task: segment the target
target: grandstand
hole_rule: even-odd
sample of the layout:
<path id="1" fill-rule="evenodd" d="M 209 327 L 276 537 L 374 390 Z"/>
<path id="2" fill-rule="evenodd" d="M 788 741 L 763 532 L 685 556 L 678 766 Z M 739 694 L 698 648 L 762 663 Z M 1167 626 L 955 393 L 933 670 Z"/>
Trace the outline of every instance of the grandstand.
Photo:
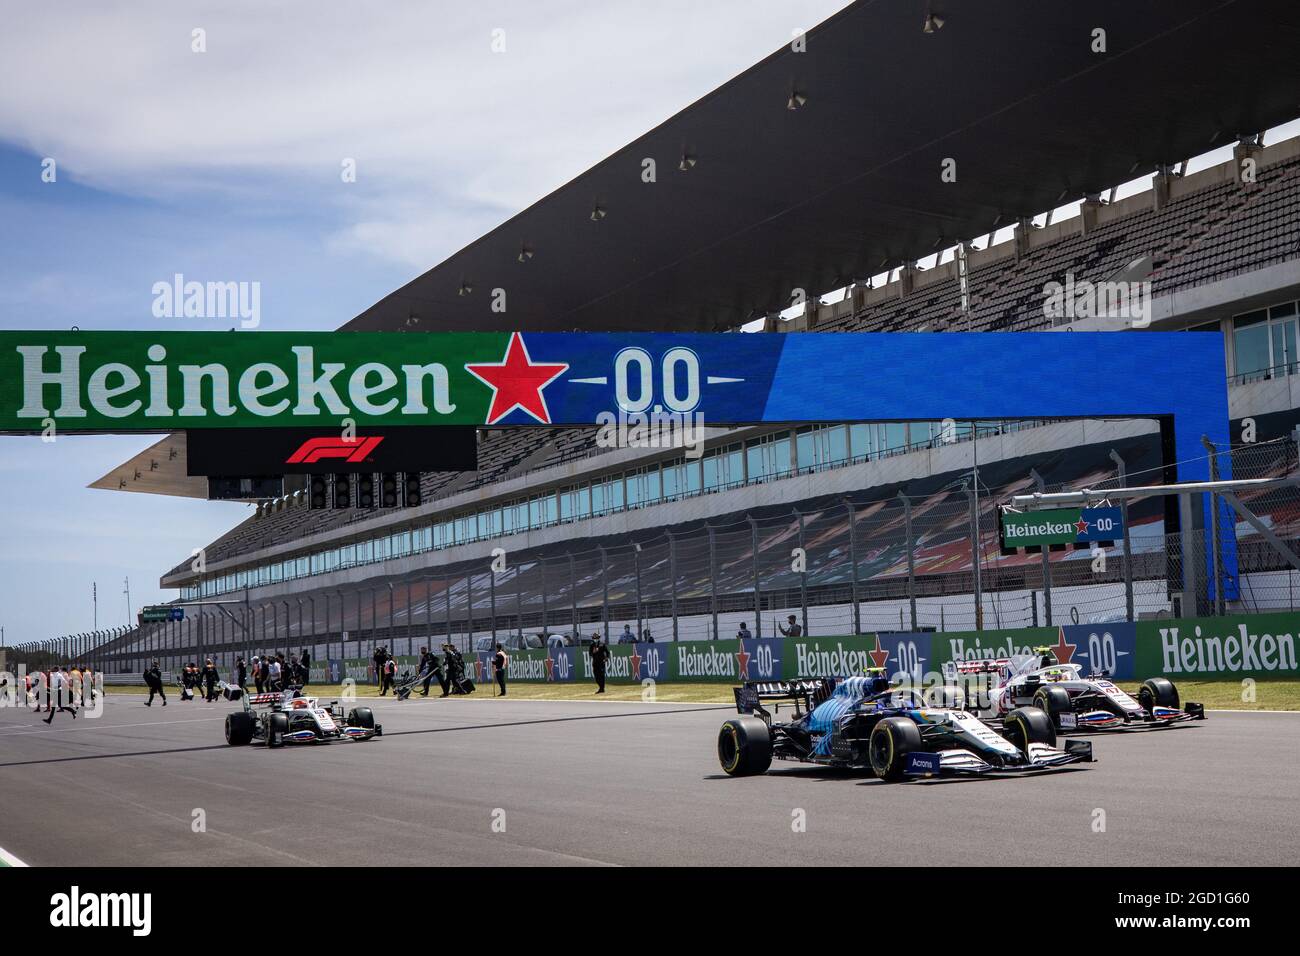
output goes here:
<path id="1" fill-rule="evenodd" d="M 1058 38 L 1093 21 L 1070 9 L 1043 15 L 1031 64 L 1004 74 L 969 47 L 1009 15 L 952 3 L 938 36 L 955 76 L 970 62 L 990 71 L 987 88 L 961 91 L 883 148 L 858 128 L 843 130 L 850 103 L 906 123 L 875 76 L 845 75 L 840 51 L 876 50 L 901 89 L 934 89 L 915 4 L 855 4 L 811 33 L 805 79 L 778 53 L 365 312 L 345 328 L 703 329 L 794 333 L 1124 330 L 1128 322 L 1106 315 L 1064 320 L 1044 310 L 1044 289 L 1054 281 L 1145 283 L 1153 328 L 1223 333 L 1234 436 L 1252 418 L 1253 441 L 1228 450 L 1236 477 L 1271 477 L 1295 473 L 1300 374 L 1300 139 L 1270 143 L 1266 130 L 1294 118 L 1296 77 L 1278 51 L 1297 35 L 1297 14 L 1279 11 L 1265 46 L 1223 5 L 1193 2 L 1170 22 L 1155 12 L 1102 3 L 1115 22 L 1150 37 L 1139 68 L 1125 46 L 1107 73 Z M 138 671 L 145 658 L 223 657 L 252 648 L 312 648 L 314 660 L 365 658 L 376 643 L 403 653 L 445 636 L 468 648 L 485 638 L 617 633 L 625 622 L 659 640 L 730 637 L 741 620 L 763 635 L 793 612 L 815 636 L 891 630 L 996 628 L 1124 618 L 1129 577 L 1137 616 L 1172 613 L 1178 535 L 1207 533 L 1178 527 L 1157 501 L 1133 507 L 1131 547 L 1098 576 L 1082 551 L 1000 554 L 996 509 L 1012 495 L 1040 488 L 1102 487 L 1116 480 L 1116 455 L 1131 476 L 1164 479 L 1174 472 L 1155 420 L 896 422 L 709 429 L 700 460 L 673 449 L 599 449 L 589 428 L 481 429 L 477 473 L 425 473 L 418 509 L 311 511 L 300 494 L 269 502 L 205 549 L 201 571 L 187 558 L 161 577 L 192 610 L 184 622 L 81 638 L 108 670 Z M 608 178 L 617 163 L 664 153 L 701 158 L 683 176 L 729 176 L 735 207 L 698 223 L 700 188 L 690 187 L 650 206 Z M 1238 527 L 1242 604 L 1249 610 L 1296 606 L 1294 573 L 1245 522 Z M 468 312 L 465 275 L 491 288 L 495 258 L 515 264 L 521 240 L 559 252 L 513 285 L 509 319 Z M 731 134 L 712 174 L 708 134 L 726 115 L 769 116 L 756 102 L 775 88 L 793 126 Z M 934 187 L 939 157 L 973 151 L 1011 162 L 985 181 L 965 172 L 952 193 Z M 1256 494 L 1250 505 L 1286 542 L 1300 541 L 1296 495 L 1290 489 Z M 590 248 L 559 216 L 593 204 L 630 219 Z M 1231 147 L 1232 156 L 1192 173 L 1188 159 L 1212 147 Z M 1136 70 L 1146 83 L 1121 104 L 1106 92 Z M 1217 65 L 1204 76 L 1174 78 L 1182 63 L 1208 61 Z M 1118 186 L 1145 170 L 1150 186 L 1119 199 Z M 487 567 L 494 546 L 510 555 L 504 575 Z M 822 290 L 791 311 L 789 289 Z M 792 548 L 807 551 L 806 571 L 791 568 Z M 804 114 L 829 101 L 827 112 L 802 125 Z M 803 190 L 783 182 L 788 167 Z"/>

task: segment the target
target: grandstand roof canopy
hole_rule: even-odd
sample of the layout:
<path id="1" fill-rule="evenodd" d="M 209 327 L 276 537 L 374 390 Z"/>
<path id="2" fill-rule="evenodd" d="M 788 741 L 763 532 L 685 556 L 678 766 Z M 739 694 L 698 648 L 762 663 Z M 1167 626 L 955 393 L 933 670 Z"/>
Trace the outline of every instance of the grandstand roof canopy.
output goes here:
<path id="1" fill-rule="evenodd" d="M 453 329 L 716 330 L 789 306 L 795 288 L 815 296 L 1030 215 L 1289 120 L 1300 113 L 1300 5 L 1284 0 L 1183 0 L 1139 5 L 1126 0 L 1056 3 L 1016 0 L 860 0 L 807 33 L 805 53 L 786 46 L 360 314 L 348 329 Z M 507 292 L 507 312 L 490 310 L 495 287 Z M 642 181 L 645 158 L 656 160 L 657 182 Z M 955 183 L 940 178 L 944 159 L 955 161 Z M 924 33 L 927 11 L 943 24 Z"/>

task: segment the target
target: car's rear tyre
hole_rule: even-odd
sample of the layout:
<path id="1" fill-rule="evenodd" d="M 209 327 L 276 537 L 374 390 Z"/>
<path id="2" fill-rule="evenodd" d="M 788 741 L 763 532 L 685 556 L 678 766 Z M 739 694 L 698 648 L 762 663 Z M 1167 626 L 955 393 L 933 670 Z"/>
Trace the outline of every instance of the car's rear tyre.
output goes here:
<path id="1" fill-rule="evenodd" d="M 1065 688 L 1056 685 L 1040 686 L 1032 697 L 1032 705 L 1048 714 L 1054 727 L 1059 723 L 1057 719 L 1060 714 L 1072 712 L 1073 706 L 1069 693 Z"/>
<path id="2" fill-rule="evenodd" d="M 375 721 L 372 709 L 368 707 L 358 707 L 349 711 L 347 719 L 347 725 L 350 726 L 371 729 L 375 728 Z"/>
<path id="3" fill-rule="evenodd" d="M 284 745 L 284 737 L 289 731 L 289 720 L 286 714 L 279 712 L 271 712 L 266 719 L 266 743 L 268 747 L 279 747 Z"/>
<path id="4" fill-rule="evenodd" d="M 1056 735 L 1055 728 L 1047 712 L 1037 707 L 1023 707 L 1012 710 L 1003 720 L 1004 736 L 1020 750 L 1027 753 L 1029 743 L 1040 743 L 1056 747 Z"/>
<path id="5" fill-rule="evenodd" d="M 891 782 L 903 779 L 909 753 L 923 749 L 920 731 L 914 721 L 901 717 L 888 717 L 879 721 L 871 732 L 868 748 L 871 767 L 878 778 Z"/>
<path id="6" fill-rule="evenodd" d="M 740 776 L 762 774 L 770 767 L 772 759 L 772 745 L 770 729 L 764 721 L 752 716 L 742 716 L 725 721 L 720 730 L 717 745 L 719 760 L 722 768 L 729 776 Z"/>
<path id="7" fill-rule="evenodd" d="M 1179 696 L 1175 685 L 1163 676 L 1145 680 L 1139 689 L 1138 698 L 1139 704 L 1150 713 L 1155 705 L 1177 709 L 1179 705 Z"/>
<path id="8" fill-rule="evenodd" d="M 256 719 L 250 714 L 246 712 L 234 712 L 227 715 L 225 719 L 225 736 L 228 744 L 233 746 L 249 744 L 253 739 L 256 728 Z"/>

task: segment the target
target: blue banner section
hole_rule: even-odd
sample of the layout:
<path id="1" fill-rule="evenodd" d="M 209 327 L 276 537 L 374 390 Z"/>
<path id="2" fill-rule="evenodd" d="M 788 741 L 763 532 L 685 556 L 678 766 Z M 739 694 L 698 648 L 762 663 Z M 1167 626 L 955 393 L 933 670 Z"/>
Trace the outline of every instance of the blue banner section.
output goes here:
<path id="1" fill-rule="evenodd" d="M 761 638 L 749 640 L 739 640 L 737 659 L 738 680 L 779 680 L 783 678 L 782 665 L 785 643 L 782 639 Z"/>
<path id="2" fill-rule="evenodd" d="M 1062 628 L 1062 644 L 1069 657 L 1068 662 L 1083 665 L 1085 671 L 1104 671 L 1115 680 L 1136 680 L 1135 660 L 1137 636 L 1137 624 L 1123 622 L 1101 624 L 1070 625 Z M 1057 651 L 1058 657 L 1063 656 L 1058 646 Z"/>
<path id="3" fill-rule="evenodd" d="M 1119 541 L 1123 535 L 1123 516 L 1122 509 L 1117 507 L 1082 509 L 1080 520 L 1086 526 L 1078 534 L 1078 541 Z"/>
<path id="4" fill-rule="evenodd" d="M 932 661 L 932 634 L 927 632 L 905 633 L 880 633 L 876 635 L 876 651 L 871 653 L 874 665 L 885 667 L 890 678 L 900 674 L 909 674 L 914 682 L 920 683 L 927 672 L 937 672 L 938 668 Z"/>
<path id="5" fill-rule="evenodd" d="M 659 682 L 667 682 L 669 674 L 670 646 L 651 642 L 639 642 L 634 645 L 634 651 L 629 660 L 629 675 L 631 680 L 638 681 L 649 679 Z"/>

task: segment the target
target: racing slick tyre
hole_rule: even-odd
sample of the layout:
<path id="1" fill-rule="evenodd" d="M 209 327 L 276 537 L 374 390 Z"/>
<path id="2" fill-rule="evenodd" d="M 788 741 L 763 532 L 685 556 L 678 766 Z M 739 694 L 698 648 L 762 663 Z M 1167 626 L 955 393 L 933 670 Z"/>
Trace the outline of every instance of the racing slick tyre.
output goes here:
<path id="1" fill-rule="evenodd" d="M 878 778 L 891 782 L 903 779 L 909 753 L 923 749 L 920 730 L 912 720 L 900 717 L 888 717 L 879 721 L 871 732 L 868 749 L 870 763 L 873 771 Z"/>
<path id="2" fill-rule="evenodd" d="M 227 715 L 225 719 L 225 737 L 229 745 L 245 745 L 250 743 L 254 737 L 256 726 L 256 720 L 253 715 L 245 712 L 234 712 Z"/>
<path id="3" fill-rule="evenodd" d="M 742 716 L 725 721 L 720 730 L 718 740 L 718 756 L 722 768 L 729 776 L 740 776 L 762 774 L 770 767 L 772 759 L 772 748 L 771 733 L 765 721 L 752 716 Z"/>
<path id="4" fill-rule="evenodd" d="M 358 707 L 349 711 L 347 718 L 347 725 L 361 728 L 374 729 L 376 725 L 372 709 L 368 707 Z"/>
<path id="5" fill-rule="evenodd" d="M 268 747 L 277 747 L 284 746 L 284 737 L 289 733 L 289 722 L 287 713 L 273 712 L 266 716 L 266 743 Z"/>
<path id="6" fill-rule="evenodd" d="M 1177 709 L 1179 705 L 1179 697 L 1175 684 L 1162 676 L 1145 680 L 1138 692 L 1138 702 L 1148 713 L 1152 712 L 1154 706 L 1162 706 Z"/>
<path id="7" fill-rule="evenodd" d="M 1004 736 L 1020 750 L 1027 753 L 1029 743 L 1041 743 L 1056 747 L 1056 732 L 1051 718 L 1047 712 L 1037 707 L 1023 707 L 1013 710 L 1005 716 L 1003 723 Z"/>
<path id="8" fill-rule="evenodd" d="M 1062 687 L 1054 685 L 1039 686 L 1032 699 L 1032 706 L 1044 711 L 1049 717 L 1054 727 L 1059 725 L 1058 715 L 1072 712 L 1073 706 L 1068 692 Z"/>

